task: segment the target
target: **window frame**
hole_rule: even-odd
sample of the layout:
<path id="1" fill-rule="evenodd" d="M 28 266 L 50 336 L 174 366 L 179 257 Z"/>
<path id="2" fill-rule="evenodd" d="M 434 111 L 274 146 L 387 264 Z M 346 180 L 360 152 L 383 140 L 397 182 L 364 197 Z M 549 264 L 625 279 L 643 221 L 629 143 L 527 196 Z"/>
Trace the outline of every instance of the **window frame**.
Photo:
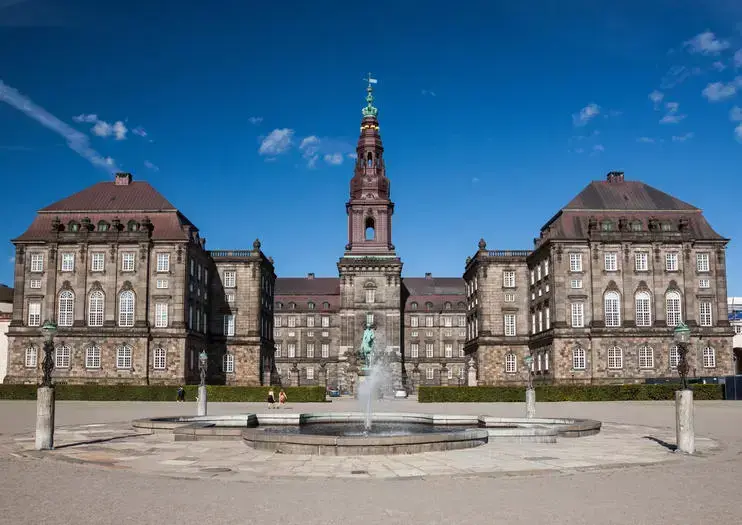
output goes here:
<path id="1" fill-rule="evenodd" d="M 131 370 L 133 367 L 133 348 L 126 344 L 119 346 L 116 350 L 116 370 Z"/>
<path id="2" fill-rule="evenodd" d="M 101 348 L 97 345 L 90 345 L 85 348 L 85 369 L 101 369 Z"/>
<path id="3" fill-rule="evenodd" d="M 167 370 L 167 353 L 166 349 L 161 347 L 156 347 L 153 352 L 153 370 Z"/>
<path id="4" fill-rule="evenodd" d="M 580 347 L 572 348 L 572 370 L 586 370 L 587 366 L 586 352 L 584 348 Z"/>
<path id="5" fill-rule="evenodd" d="M 640 345 L 638 352 L 638 360 L 639 368 L 645 370 L 655 369 L 654 350 L 652 346 L 646 345 Z"/>
<path id="6" fill-rule="evenodd" d="M 69 369 L 71 365 L 71 348 L 67 345 L 60 345 L 55 347 L 54 358 L 54 362 L 55 368 L 64 369 Z"/>

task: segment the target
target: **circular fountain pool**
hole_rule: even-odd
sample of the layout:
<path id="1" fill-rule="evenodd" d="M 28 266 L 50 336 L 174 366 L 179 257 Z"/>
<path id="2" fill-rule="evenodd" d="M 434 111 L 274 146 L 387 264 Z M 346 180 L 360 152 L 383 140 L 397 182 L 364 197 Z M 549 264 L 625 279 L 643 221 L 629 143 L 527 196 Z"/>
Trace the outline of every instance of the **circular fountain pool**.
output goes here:
<path id="1" fill-rule="evenodd" d="M 400 423 L 378 422 L 373 424 L 370 428 L 366 428 L 365 423 L 360 422 L 336 423 L 308 424 L 294 426 L 271 426 L 259 427 L 266 433 L 292 435 L 315 435 L 341 437 L 381 437 L 408 436 L 418 434 L 443 433 L 459 431 L 476 428 L 476 425 L 464 426 L 447 426 L 442 428 L 428 424 L 418 423 Z"/>

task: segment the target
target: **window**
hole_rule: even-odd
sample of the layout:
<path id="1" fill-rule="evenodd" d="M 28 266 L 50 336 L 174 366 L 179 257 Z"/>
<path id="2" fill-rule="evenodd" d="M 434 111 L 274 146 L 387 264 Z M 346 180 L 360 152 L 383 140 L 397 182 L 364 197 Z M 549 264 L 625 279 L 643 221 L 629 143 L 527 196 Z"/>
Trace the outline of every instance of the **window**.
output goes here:
<path id="1" fill-rule="evenodd" d="M 680 323 L 682 318 L 680 293 L 676 291 L 671 291 L 666 294 L 666 323 L 668 327 L 672 327 L 676 326 Z"/>
<path id="2" fill-rule="evenodd" d="M 328 358 L 329 356 L 329 344 L 327 343 L 322 343 L 321 348 L 321 357 L 324 358 Z"/>
<path id="3" fill-rule="evenodd" d="M 537 313 L 533 312 L 531 314 L 531 332 L 532 334 L 536 333 L 536 314 Z"/>
<path id="4" fill-rule="evenodd" d="M 315 308 L 315 303 L 309 301 L 307 305 L 309 310 L 314 310 Z"/>
<path id="5" fill-rule="evenodd" d="M 124 327 L 130 327 L 134 326 L 134 292 L 127 290 L 120 293 L 119 298 L 119 326 Z"/>
<path id="6" fill-rule="evenodd" d="M 550 328 L 550 309 L 548 305 L 548 303 L 545 307 L 545 316 L 546 320 L 545 325 L 546 330 L 549 330 Z"/>
<path id="7" fill-rule="evenodd" d="M 635 255 L 635 271 L 648 271 L 648 252 L 636 252 Z"/>
<path id="8" fill-rule="evenodd" d="M 530 273 L 530 283 L 532 286 L 535 282 L 535 274 L 534 270 L 531 270 Z"/>
<path id="9" fill-rule="evenodd" d="M 296 356 L 296 347 L 295 343 L 289 343 L 287 346 L 287 357 L 290 358 L 295 358 Z"/>
<path id="10" fill-rule="evenodd" d="M 549 275 L 549 261 L 548 259 L 544 261 L 544 275 L 547 276 Z"/>
<path id="11" fill-rule="evenodd" d="M 538 311 L 538 330 L 539 332 L 543 331 L 543 312 L 540 308 Z"/>
<path id="12" fill-rule="evenodd" d="M 707 347 L 703 349 L 703 368 L 715 368 L 716 365 L 715 360 L 715 351 L 713 348 Z"/>
<path id="13" fill-rule="evenodd" d="M 670 368 L 677 368 L 679 364 L 680 360 L 680 355 L 679 346 L 673 345 L 670 349 L 669 362 Z"/>
<path id="14" fill-rule="evenodd" d="M 41 322 L 41 303 L 37 301 L 33 301 L 28 303 L 28 326 L 40 326 Z"/>
<path id="15" fill-rule="evenodd" d="M 282 346 L 280 343 L 276 343 L 275 346 L 275 350 L 274 355 L 276 358 L 280 358 L 282 355 Z"/>
<path id="16" fill-rule="evenodd" d="M 225 271 L 224 274 L 224 287 L 227 288 L 232 288 L 236 287 L 236 272 L 234 271 Z"/>
<path id="17" fill-rule="evenodd" d="M 32 254 L 31 257 L 30 271 L 36 273 L 43 272 L 44 256 L 43 254 Z"/>
<path id="18" fill-rule="evenodd" d="M 226 353 L 224 356 L 224 360 L 223 365 L 225 374 L 226 373 L 234 373 L 234 355 L 230 353 Z"/>
<path id="19" fill-rule="evenodd" d="M 512 353 L 507 353 L 505 361 L 505 373 L 517 373 L 517 360 L 516 356 Z"/>
<path id="20" fill-rule="evenodd" d="M 646 345 L 644 345 L 639 348 L 639 367 L 643 369 L 649 369 L 654 368 L 654 355 L 653 348 Z"/>
<path id="21" fill-rule="evenodd" d="M 434 325 L 434 320 L 433 316 L 426 316 L 425 321 L 425 326 L 428 327 L 433 327 Z"/>
<path id="22" fill-rule="evenodd" d="M 235 294 L 231 292 L 229 292 L 225 294 L 225 300 L 227 303 L 228 304 L 232 305 L 235 301 Z"/>
<path id="23" fill-rule="evenodd" d="M 570 272 L 582 272 L 582 254 L 578 253 L 570 253 Z"/>
<path id="24" fill-rule="evenodd" d="M 608 252 L 604 254 L 604 267 L 606 271 L 617 271 L 617 252 Z"/>
<path id="25" fill-rule="evenodd" d="M 313 367 L 309 367 L 307 368 L 306 369 L 306 378 L 309 380 L 313 380 L 314 378 L 314 373 L 315 371 Z"/>
<path id="26" fill-rule="evenodd" d="M 620 295 L 616 292 L 612 291 L 606 293 L 604 297 L 605 313 L 604 311 L 605 321 L 605 327 L 617 327 L 621 325 L 620 312 Z"/>
<path id="27" fill-rule="evenodd" d="M 88 326 L 93 327 L 99 327 L 104 325 L 104 310 L 105 300 L 103 292 L 99 290 L 97 290 L 90 293 L 88 309 Z"/>
<path id="28" fill-rule="evenodd" d="M 443 326 L 449 328 L 453 326 L 453 318 L 449 316 L 445 316 L 444 318 L 443 316 Z"/>
<path id="29" fill-rule="evenodd" d="M 159 289 L 166 289 L 170 286 L 167 279 L 157 279 L 156 282 L 156 288 Z"/>
<path id="30" fill-rule="evenodd" d="M 699 282 L 699 288 L 706 289 L 710 288 L 710 280 L 708 279 L 700 279 Z"/>
<path id="31" fill-rule="evenodd" d="M 72 272 L 74 269 L 74 262 L 75 260 L 74 253 L 61 253 L 61 272 Z"/>
<path id="32" fill-rule="evenodd" d="M 515 294 L 511 293 L 505 293 L 504 296 L 504 302 L 515 302 Z"/>
<path id="33" fill-rule="evenodd" d="M 60 293 L 59 297 L 58 320 L 58 325 L 64 327 L 68 327 L 73 325 L 74 311 L 74 293 L 68 289 Z"/>
<path id="34" fill-rule="evenodd" d="M 433 343 L 427 343 L 425 344 L 426 352 L 426 358 L 432 358 L 433 356 L 434 351 L 434 347 Z"/>
<path id="35" fill-rule="evenodd" d="M 697 253 L 697 272 L 709 272 L 709 253 Z"/>
<path id="36" fill-rule="evenodd" d="M 505 336 L 516 336 L 516 316 L 513 314 L 504 314 L 504 328 Z"/>
<path id="37" fill-rule="evenodd" d="M 573 279 L 570 281 L 570 285 L 572 289 L 581 289 L 582 287 L 582 280 L 580 279 Z"/>
<path id="38" fill-rule="evenodd" d="M 368 326 L 372 326 L 374 323 L 374 314 L 372 313 L 367 313 L 366 316 L 366 325 Z"/>
<path id="39" fill-rule="evenodd" d="M 166 353 L 165 349 L 161 348 L 156 348 L 154 351 L 153 368 L 157 370 L 162 370 L 166 369 Z"/>
<path id="40" fill-rule="evenodd" d="M 453 356 L 452 344 L 447 342 L 444 346 L 444 357 L 447 358 L 452 358 Z"/>
<path id="41" fill-rule="evenodd" d="M 92 252 L 91 255 L 91 271 L 95 272 L 104 271 L 105 265 L 105 254 L 102 252 Z"/>
<path id="42" fill-rule="evenodd" d="M 69 346 L 58 346 L 55 350 L 55 367 L 60 368 L 70 368 L 71 351 Z"/>
<path id="43" fill-rule="evenodd" d="M 652 326 L 652 298 L 649 294 L 649 292 L 640 292 L 636 294 L 635 300 L 636 312 L 635 311 L 636 319 L 636 326 Z"/>
<path id="44" fill-rule="evenodd" d="M 623 369 L 623 352 L 621 348 L 615 346 L 608 348 L 608 369 Z"/>
<path id="45" fill-rule="evenodd" d="M 315 317 L 313 316 L 308 316 L 306 319 L 306 326 L 311 328 L 315 326 Z"/>
<path id="46" fill-rule="evenodd" d="M 155 303 L 155 327 L 160 328 L 164 328 L 168 326 L 168 303 Z"/>
<path id="47" fill-rule="evenodd" d="M 101 354 L 100 347 L 94 345 L 86 348 L 85 363 L 85 368 L 91 368 L 95 369 L 100 368 L 101 364 Z"/>
<path id="48" fill-rule="evenodd" d="M 462 315 L 463 316 L 458 316 L 457 321 L 457 323 L 458 327 L 465 327 L 466 325 L 466 317 Z"/>
<path id="49" fill-rule="evenodd" d="M 31 279 L 29 285 L 31 289 L 41 289 L 41 280 L 39 279 Z"/>
<path id="50" fill-rule="evenodd" d="M 129 345 L 125 345 L 118 348 L 117 350 L 116 365 L 117 369 L 132 369 L 132 349 Z"/>
<path id="51" fill-rule="evenodd" d="M 306 357 L 309 358 L 314 358 L 314 352 L 315 346 L 314 348 L 314 343 L 310 343 L 306 345 Z"/>
<path id="52" fill-rule="evenodd" d="M 125 272 L 130 272 L 134 271 L 135 252 L 122 252 L 122 265 L 121 270 Z"/>
<path id="53" fill-rule="evenodd" d="M 710 302 L 704 301 L 699 303 L 700 325 L 707 327 L 713 325 L 712 314 L 712 303 Z"/>
<path id="54" fill-rule="evenodd" d="M 578 370 L 586 370 L 586 351 L 582 348 L 575 348 L 572 353 L 573 369 Z"/>
<path id="55" fill-rule="evenodd" d="M 326 328 L 330 326 L 330 320 L 329 316 L 322 316 L 321 319 L 321 327 Z"/>
<path id="56" fill-rule="evenodd" d="M 296 317 L 290 316 L 292 317 L 288 317 L 288 326 L 289 328 L 293 328 L 296 327 Z"/>
<path id="57" fill-rule="evenodd" d="M 195 262 L 193 258 L 191 258 L 189 267 L 190 265 L 189 272 L 190 270 L 190 275 L 193 276 L 195 275 Z"/>
<path id="58" fill-rule="evenodd" d="M 169 272 L 170 268 L 169 269 L 170 259 L 170 253 L 158 253 L 156 257 L 156 272 Z"/>
<path id="59" fill-rule="evenodd" d="M 31 346 L 26 349 L 25 354 L 25 367 L 30 368 L 36 368 L 38 361 L 38 351 L 35 346 Z"/>
<path id="60" fill-rule="evenodd" d="M 540 265 L 538 265 L 536 271 L 537 269 L 537 280 L 539 280 L 540 281 L 542 277 L 542 270 Z"/>
<path id="61" fill-rule="evenodd" d="M 235 336 L 235 318 L 234 314 L 224 315 L 223 322 L 223 332 L 225 336 Z"/>
<path id="62" fill-rule="evenodd" d="M 410 319 L 410 326 L 414 328 L 419 326 L 419 321 L 417 316 L 411 316 Z"/>
<path id="63" fill-rule="evenodd" d="M 365 293 L 366 297 L 366 303 L 374 303 L 375 299 L 375 290 L 373 289 L 366 289 Z"/>
<path id="64" fill-rule="evenodd" d="M 576 328 L 580 328 L 584 327 L 584 303 L 571 303 L 571 326 Z"/>
<path id="65" fill-rule="evenodd" d="M 516 287 L 515 286 L 515 271 L 514 271 L 506 270 L 508 271 L 503 271 L 503 287 L 510 288 Z"/>
<path id="66" fill-rule="evenodd" d="M 678 271 L 678 253 L 676 252 L 666 253 L 666 271 Z"/>
<path id="67" fill-rule="evenodd" d="M 415 359 L 419 357 L 419 347 L 418 343 L 412 343 L 410 346 L 410 352 L 411 358 L 415 358 Z"/>
<path id="68" fill-rule="evenodd" d="M 412 302 L 411 305 L 411 309 L 413 310 L 417 310 L 418 308 L 418 303 L 416 302 Z"/>
<path id="69" fill-rule="evenodd" d="M 434 370 L 433 368 L 430 368 L 426 369 L 426 379 L 429 380 L 433 380 L 434 378 Z"/>

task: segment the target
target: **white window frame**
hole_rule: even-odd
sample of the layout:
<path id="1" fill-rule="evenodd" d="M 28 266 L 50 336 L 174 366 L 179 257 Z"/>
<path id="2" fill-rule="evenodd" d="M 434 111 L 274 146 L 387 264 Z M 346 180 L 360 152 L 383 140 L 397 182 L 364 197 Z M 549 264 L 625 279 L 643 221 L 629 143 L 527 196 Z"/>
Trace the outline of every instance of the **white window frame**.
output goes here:
<path id="1" fill-rule="evenodd" d="M 572 366 L 574 370 L 586 370 L 586 352 L 584 348 L 578 347 L 572 349 Z"/>
<path id="2" fill-rule="evenodd" d="M 665 309 L 666 325 L 669 327 L 677 326 L 682 320 L 682 299 L 680 293 L 674 290 L 668 291 L 665 296 Z"/>
<path id="3" fill-rule="evenodd" d="M 235 368 L 234 355 L 228 352 L 229 353 L 225 353 L 223 360 L 223 367 L 225 373 L 234 373 Z"/>
<path id="4" fill-rule="evenodd" d="M 517 336 L 516 318 L 516 314 L 504 314 L 503 318 L 504 328 L 504 336 Z"/>
<path id="5" fill-rule="evenodd" d="M 236 288 L 236 271 L 232 270 L 224 270 L 224 288 Z"/>
<path id="6" fill-rule="evenodd" d="M 42 273 L 44 270 L 44 254 L 31 254 L 30 259 L 30 272 L 37 273 Z"/>
<path id="7" fill-rule="evenodd" d="M 155 328 L 164 328 L 168 327 L 169 315 L 169 307 L 168 303 L 164 302 L 159 302 L 155 304 Z"/>
<path id="8" fill-rule="evenodd" d="M 654 351 L 652 347 L 647 345 L 643 345 L 639 347 L 638 355 L 639 369 L 654 369 Z"/>
<path id="9" fill-rule="evenodd" d="M 411 343 L 410 348 L 410 356 L 415 359 L 419 358 L 419 344 L 417 343 Z"/>
<path id="10" fill-rule="evenodd" d="M 161 347 L 154 348 L 153 357 L 153 369 L 158 370 L 165 370 L 167 367 L 167 353 L 165 349 Z"/>
<path id="11" fill-rule="evenodd" d="M 434 369 L 432 368 L 427 368 L 426 371 L 426 379 L 429 380 L 433 380 L 434 378 Z"/>
<path id="12" fill-rule="evenodd" d="M 514 353 L 510 352 L 505 356 L 505 373 L 517 373 L 517 359 Z"/>
<path id="13" fill-rule="evenodd" d="M 652 326 L 652 301 L 650 293 L 646 291 L 638 291 L 635 296 L 635 323 L 637 327 L 648 327 Z"/>
<path id="14" fill-rule="evenodd" d="M 635 252 L 635 271 L 648 271 L 649 267 L 648 263 L 649 259 L 649 253 L 644 251 L 640 252 Z"/>
<path id="15" fill-rule="evenodd" d="M 623 368 L 623 351 L 621 347 L 613 346 L 608 348 L 607 355 L 607 368 L 611 370 L 618 370 Z"/>
<path id="16" fill-rule="evenodd" d="M 307 343 L 306 346 L 306 358 L 314 358 L 315 348 L 314 343 Z"/>
<path id="17" fill-rule="evenodd" d="M 710 272 L 710 260 L 709 253 L 697 253 L 697 272 Z"/>
<path id="18" fill-rule="evenodd" d="M 444 357 L 447 358 L 452 358 L 453 356 L 453 347 L 452 343 L 445 343 L 444 346 Z"/>
<path id="19" fill-rule="evenodd" d="M 105 270 L 105 253 L 97 251 L 91 253 L 90 258 L 91 256 L 91 272 L 101 272 Z"/>
<path id="20" fill-rule="evenodd" d="M 287 357 L 290 358 L 295 358 L 296 356 L 296 344 L 294 343 L 288 343 L 287 348 Z"/>
<path id="21" fill-rule="evenodd" d="M 582 289 L 582 283 L 583 285 L 582 279 L 571 279 L 570 284 L 571 289 Z"/>
<path id="22" fill-rule="evenodd" d="M 426 316 L 425 321 L 425 327 L 433 327 L 434 325 L 434 317 L 432 316 Z"/>
<path id="23" fill-rule="evenodd" d="M 419 326 L 419 320 L 417 316 L 411 316 L 410 319 L 410 326 L 413 328 L 415 328 Z"/>
<path id="24" fill-rule="evenodd" d="M 133 350 L 131 346 L 127 345 L 123 345 L 118 347 L 116 351 L 116 368 L 122 370 L 131 369 L 133 362 Z"/>
<path id="25" fill-rule="evenodd" d="M 574 328 L 584 328 L 584 302 L 575 302 L 571 304 L 571 326 Z"/>
<path id="26" fill-rule="evenodd" d="M 707 289 L 710 288 L 710 279 L 704 278 L 700 279 L 699 280 L 699 288 L 703 289 Z"/>
<path id="27" fill-rule="evenodd" d="M 680 360 L 680 351 L 678 345 L 673 345 L 670 347 L 669 358 L 669 365 L 671 369 L 675 369 L 678 367 Z"/>
<path id="28" fill-rule="evenodd" d="M 604 255 L 604 267 L 605 271 L 618 271 L 618 256 L 617 252 L 605 252 Z"/>
<path id="29" fill-rule="evenodd" d="M 504 296 L 504 302 L 515 302 L 515 294 L 513 293 L 505 293 Z"/>
<path id="30" fill-rule="evenodd" d="M 103 292 L 99 290 L 93 290 L 88 297 L 88 327 L 100 327 L 104 325 L 105 309 L 105 296 Z"/>
<path id="31" fill-rule="evenodd" d="M 434 355 L 434 344 L 432 343 L 425 343 L 426 357 L 427 358 L 432 358 Z"/>
<path id="32" fill-rule="evenodd" d="M 508 288 L 515 288 L 516 284 L 516 276 L 514 270 L 503 270 L 503 287 Z"/>
<path id="33" fill-rule="evenodd" d="M 41 301 L 30 301 L 28 304 L 28 313 L 27 326 L 41 326 Z"/>
<path id="34" fill-rule="evenodd" d="M 713 326 L 712 303 L 709 301 L 700 301 L 699 304 L 699 322 L 700 326 L 707 327 Z"/>
<path id="35" fill-rule="evenodd" d="M 133 272 L 135 269 L 135 252 L 127 251 L 122 252 L 121 259 L 121 272 Z"/>
<path id="36" fill-rule="evenodd" d="M 621 327 L 621 298 L 619 293 L 615 291 L 607 291 L 604 296 L 604 321 L 606 327 Z"/>
<path id="37" fill-rule="evenodd" d="M 61 255 L 61 269 L 60 267 L 61 272 L 73 272 L 75 264 L 75 254 L 72 252 L 63 252 Z"/>
<path id="38" fill-rule="evenodd" d="M 375 302 L 375 289 L 370 288 L 365 290 L 365 302 L 370 304 Z"/>
<path id="39" fill-rule="evenodd" d="M 65 369 L 69 368 L 71 363 L 71 350 L 69 346 L 65 345 L 60 345 L 55 348 L 54 363 L 56 368 Z"/>
<path id="40" fill-rule="evenodd" d="M 228 314 L 223 316 L 223 335 L 228 336 L 235 336 L 235 314 Z"/>
<path id="41" fill-rule="evenodd" d="M 156 272 L 170 272 L 170 254 L 166 252 L 161 252 L 156 254 Z"/>
<path id="42" fill-rule="evenodd" d="M 63 327 L 69 327 L 73 326 L 74 318 L 74 310 L 75 294 L 70 290 L 63 290 L 59 295 L 58 303 L 57 322 L 58 326 Z"/>
<path id="43" fill-rule="evenodd" d="M 571 272 L 582 272 L 582 253 L 569 253 L 569 265 L 570 263 L 569 270 Z"/>
<path id="44" fill-rule="evenodd" d="M 321 326 L 322 328 L 326 328 L 330 327 L 330 317 L 328 316 L 321 316 Z"/>
<path id="45" fill-rule="evenodd" d="M 118 300 L 119 305 L 118 312 L 118 326 L 123 327 L 133 327 L 135 320 L 135 302 L 136 300 L 134 292 L 130 290 L 125 290 L 120 292 Z"/>
<path id="46" fill-rule="evenodd" d="M 26 368 L 37 368 L 38 364 L 38 348 L 32 345 L 27 347 L 25 351 L 25 356 L 24 363 Z"/>
<path id="47" fill-rule="evenodd" d="M 159 289 L 168 289 L 169 285 L 168 279 L 157 279 L 156 282 L 156 288 Z"/>
<path id="48" fill-rule="evenodd" d="M 95 345 L 91 345 L 86 347 L 85 352 L 85 369 L 101 369 L 101 350 L 99 346 Z"/>
<path id="49" fill-rule="evenodd" d="M 666 271 L 678 271 L 679 265 L 679 257 L 677 252 L 667 252 L 666 255 Z"/>
<path id="50" fill-rule="evenodd" d="M 42 283 L 41 279 L 31 279 L 29 282 L 29 288 L 32 289 L 41 289 L 41 283 Z"/>
<path id="51" fill-rule="evenodd" d="M 321 346 L 321 357 L 324 358 L 329 358 L 329 343 L 322 343 Z"/>
<path id="52" fill-rule="evenodd" d="M 715 349 L 711 347 L 705 347 L 703 350 L 703 357 L 702 355 L 703 363 L 703 368 L 716 368 L 716 362 Z"/>

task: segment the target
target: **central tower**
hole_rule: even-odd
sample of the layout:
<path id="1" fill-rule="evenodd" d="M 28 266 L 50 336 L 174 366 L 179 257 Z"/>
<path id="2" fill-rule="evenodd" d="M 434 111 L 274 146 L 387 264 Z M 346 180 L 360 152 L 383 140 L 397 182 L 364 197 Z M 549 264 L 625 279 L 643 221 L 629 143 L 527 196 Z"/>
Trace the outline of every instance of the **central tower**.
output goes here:
<path id="1" fill-rule="evenodd" d="M 369 76 L 367 89 L 366 105 L 362 110 L 360 133 L 356 150 L 357 158 L 350 184 L 350 197 L 346 205 L 348 219 L 348 240 L 343 257 L 338 261 L 341 301 L 341 334 L 340 351 L 350 366 L 350 371 L 357 366 L 356 356 L 359 349 L 364 328 L 371 325 L 375 335 L 375 348 L 388 354 L 393 360 L 391 373 L 394 378 L 394 388 L 401 388 L 402 380 L 401 356 L 400 352 L 403 328 L 401 313 L 401 279 L 402 261 L 396 256 L 392 238 L 392 217 L 394 206 L 390 199 L 390 184 L 387 177 L 378 117 L 378 110 L 374 105 L 373 85 L 376 81 Z"/>

